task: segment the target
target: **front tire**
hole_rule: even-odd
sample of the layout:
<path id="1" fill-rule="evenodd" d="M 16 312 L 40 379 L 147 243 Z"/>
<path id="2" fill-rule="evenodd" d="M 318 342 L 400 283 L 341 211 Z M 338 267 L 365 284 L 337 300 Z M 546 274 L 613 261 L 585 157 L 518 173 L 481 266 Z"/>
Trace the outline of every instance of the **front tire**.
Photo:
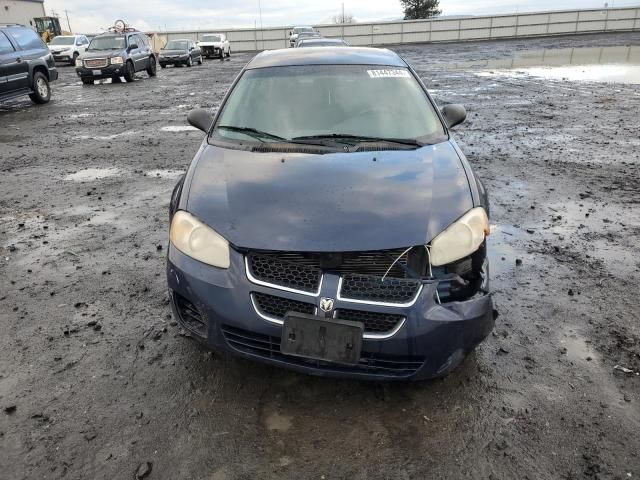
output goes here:
<path id="1" fill-rule="evenodd" d="M 192 67 L 193 65 L 193 60 L 191 56 L 189 56 L 186 62 L 186 66 L 188 67 Z"/>
<path id="2" fill-rule="evenodd" d="M 230 46 L 226 55 L 228 58 L 231 56 L 231 51 Z"/>
<path id="3" fill-rule="evenodd" d="M 49 102 L 51 95 L 51 91 L 47 77 L 43 73 L 38 71 L 34 73 L 33 78 L 33 93 L 29 94 L 30 99 L 37 104 L 44 104 Z"/>
<path id="4" fill-rule="evenodd" d="M 76 61 L 79 55 L 76 51 L 73 55 L 71 60 L 70 63 L 71 66 L 75 66 Z"/>
<path id="5" fill-rule="evenodd" d="M 203 59 L 202 55 L 200 55 L 198 60 L 198 64 L 201 65 L 203 64 Z"/>
<path id="6" fill-rule="evenodd" d="M 162 63 L 160 65 L 162 69 L 165 69 L 167 65 Z"/>
<path id="7" fill-rule="evenodd" d="M 94 82 L 93 78 L 81 78 L 83 84 L 86 85 L 93 85 L 94 83 Z"/>
<path id="8" fill-rule="evenodd" d="M 157 64 L 155 59 L 156 58 L 152 56 L 150 57 L 149 58 L 149 65 L 146 71 L 149 77 L 155 77 L 157 73 Z"/>
<path id="9" fill-rule="evenodd" d="M 127 82 L 133 82 L 135 79 L 135 68 L 132 61 L 127 61 L 125 65 L 124 72 L 124 77 Z"/>

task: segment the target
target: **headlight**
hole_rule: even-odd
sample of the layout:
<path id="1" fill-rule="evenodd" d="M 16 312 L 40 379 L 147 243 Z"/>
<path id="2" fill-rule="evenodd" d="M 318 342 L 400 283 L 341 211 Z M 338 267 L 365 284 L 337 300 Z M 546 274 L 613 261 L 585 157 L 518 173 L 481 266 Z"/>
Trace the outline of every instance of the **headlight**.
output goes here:
<path id="1" fill-rule="evenodd" d="M 78 67 L 82 67 L 83 65 L 83 60 L 79 58 L 77 58 L 75 62 L 75 66 Z"/>
<path id="2" fill-rule="evenodd" d="M 432 240 L 431 244 L 430 253 L 431 262 L 433 266 L 439 266 L 448 264 L 465 257 L 476 251 L 483 242 L 490 231 L 489 220 L 485 210 L 481 207 L 477 207 L 472 209 Z"/>
<path id="3" fill-rule="evenodd" d="M 171 242 L 178 250 L 191 257 L 206 264 L 225 269 L 230 267 L 229 247 L 228 243 L 225 239 L 212 229 L 185 211 L 177 211 L 173 217 L 170 229 L 170 238 Z"/>
<path id="4" fill-rule="evenodd" d="M 118 56 L 119 57 L 113 57 L 110 59 L 110 63 L 114 65 L 119 65 L 123 64 L 124 61 L 123 58 Z"/>

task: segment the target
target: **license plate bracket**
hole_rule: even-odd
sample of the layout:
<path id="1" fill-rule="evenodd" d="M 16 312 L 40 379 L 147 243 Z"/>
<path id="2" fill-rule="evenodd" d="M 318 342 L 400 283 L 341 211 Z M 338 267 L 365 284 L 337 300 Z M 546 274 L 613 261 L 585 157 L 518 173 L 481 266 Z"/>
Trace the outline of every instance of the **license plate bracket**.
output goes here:
<path id="1" fill-rule="evenodd" d="M 341 320 L 291 312 L 285 316 L 282 332 L 280 349 L 283 354 L 347 365 L 354 365 L 359 364 L 364 330 L 364 323 Z"/>
<path id="2" fill-rule="evenodd" d="M 95 76 L 99 76 L 102 75 L 102 71 L 100 70 L 92 70 L 92 74 Z"/>

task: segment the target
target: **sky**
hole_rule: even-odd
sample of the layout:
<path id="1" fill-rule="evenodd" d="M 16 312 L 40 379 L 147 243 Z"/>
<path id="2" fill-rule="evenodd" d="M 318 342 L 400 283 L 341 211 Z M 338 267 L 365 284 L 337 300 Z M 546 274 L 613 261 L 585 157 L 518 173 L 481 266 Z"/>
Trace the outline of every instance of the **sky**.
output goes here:
<path id="1" fill-rule="evenodd" d="M 147 31 L 253 27 L 260 24 L 259 3 L 262 11 L 262 23 L 265 27 L 329 23 L 332 16 L 341 13 L 342 1 L 336 0 L 165 0 L 44 0 L 48 15 L 53 11 L 61 17 L 63 25 L 67 28 L 65 10 L 67 10 L 73 32 L 93 33 L 112 25 L 113 21 L 121 18 L 138 29 Z M 563 9 L 600 8 L 608 1 L 610 6 L 640 5 L 640 0 L 483 0 L 440 0 L 440 7 L 445 15 L 475 15 Z M 403 15 L 400 0 L 345 0 L 345 12 L 354 15 L 357 22 L 401 19 Z"/>

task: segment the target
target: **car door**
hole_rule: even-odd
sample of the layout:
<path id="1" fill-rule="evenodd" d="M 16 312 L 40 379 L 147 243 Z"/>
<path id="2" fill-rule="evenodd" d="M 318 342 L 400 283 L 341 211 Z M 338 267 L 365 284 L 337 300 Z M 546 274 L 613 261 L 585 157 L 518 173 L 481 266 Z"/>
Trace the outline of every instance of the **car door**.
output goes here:
<path id="1" fill-rule="evenodd" d="M 129 55 L 134 64 L 135 71 L 138 71 L 142 69 L 142 65 L 141 62 L 142 58 L 141 51 L 143 46 L 139 43 L 140 41 L 136 34 L 132 34 L 127 37 L 128 38 L 127 43 L 129 51 Z M 134 46 L 137 48 L 132 48 Z"/>
<path id="2" fill-rule="evenodd" d="M 76 50 L 77 50 L 79 54 L 81 54 L 85 52 L 88 44 L 88 40 L 83 36 L 80 36 L 76 37 Z"/>
<path id="3" fill-rule="evenodd" d="M 144 69 L 148 68 L 150 59 L 151 51 L 151 47 L 149 39 L 147 35 L 143 33 L 137 35 L 141 43 L 139 45 L 141 49 L 141 64 Z"/>
<path id="4" fill-rule="evenodd" d="M 4 32 L 0 31 L 0 93 L 5 93 L 29 87 L 28 74 L 28 64 L 23 57 L 22 53 L 8 36 Z"/>

